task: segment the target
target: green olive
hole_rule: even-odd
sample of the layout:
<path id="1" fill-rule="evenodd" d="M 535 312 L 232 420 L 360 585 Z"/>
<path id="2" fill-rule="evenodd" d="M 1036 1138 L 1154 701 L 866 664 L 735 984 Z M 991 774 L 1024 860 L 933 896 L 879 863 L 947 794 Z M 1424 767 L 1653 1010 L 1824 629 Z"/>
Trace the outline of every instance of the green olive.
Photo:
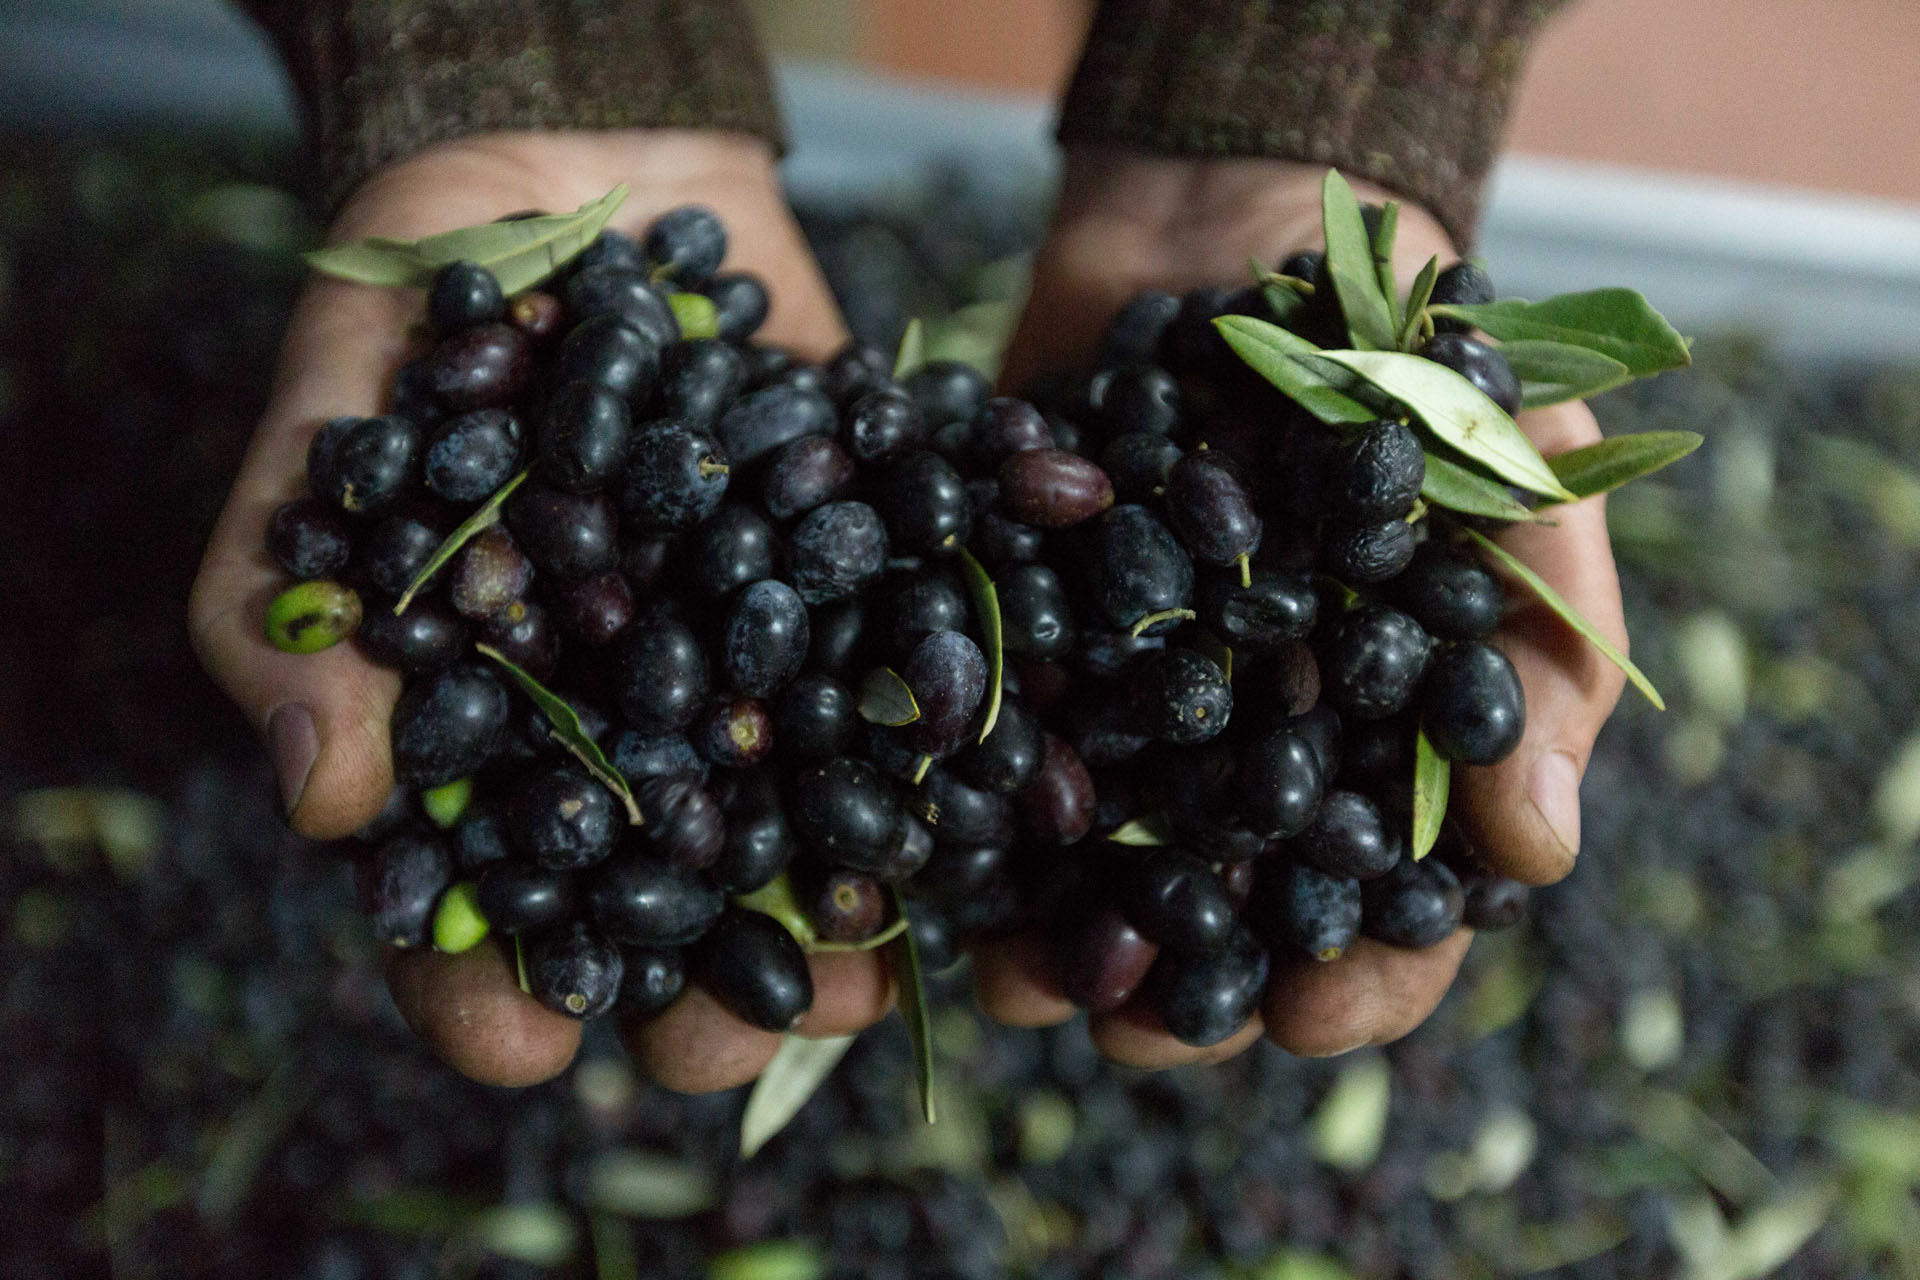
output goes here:
<path id="1" fill-rule="evenodd" d="M 718 336 L 718 314 L 716 306 L 710 298 L 698 293 L 682 292 L 669 295 L 668 302 L 678 323 L 683 339 L 710 339 Z"/>
<path id="2" fill-rule="evenodd" d="M 362 604 L 353 589 L 332 581 L 316 580 L 296 584 L 277 596 L 268 607 L 266 621 L 266 636 L 275 647 L 285 652 L 307 654 L 323 650 L 352 634 L 362 618 Z"/>
<path id="3" fill-rule="evenodd" d="M 445 784 L 422 791 L 420 795 L 422 806 L 430 819 L 440 828 L 451 828 L 459 822 L 470 804 L 473 793 L 472 777 L 461 777 Z"/>
<path id="4" fill-rule="evenodd" d="M 470 881 L 462 881 L 451 886 L 445 891 L 436 907 L 432 925 L 433 944 L 436 949 L 444 953 L 457 954 L 470 949 L 483 940 L 490 932 L 490 925 L 478 906 L 476 885 Z"/>

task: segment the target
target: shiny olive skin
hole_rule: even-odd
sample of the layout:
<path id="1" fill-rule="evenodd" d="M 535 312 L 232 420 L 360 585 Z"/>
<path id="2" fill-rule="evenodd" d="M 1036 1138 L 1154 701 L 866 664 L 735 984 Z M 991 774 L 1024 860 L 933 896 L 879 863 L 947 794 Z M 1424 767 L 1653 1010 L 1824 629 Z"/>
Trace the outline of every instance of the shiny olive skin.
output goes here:
<path id="1" fill-rule="evenodd" d="M 1081 840 L 1092 828 L 1096 804 L 1095 788 L 1085 764 L 1066 740 L 1047 733 L 1039 769 L 1015 797 L 1025 831 L 1037 842 L 1049 845 L 1069 845 Z"/>
<path id="2" fill-rule="evenodd" d="M 793 1029 L 813 1006 L 814 988 L 806 956 L 787 929 L 771 917 L 753 911 L 736 909 L 726 913 L 694 950 L 696 979 L 728 1010 L 752 1026 L 781 1033 Z"/>
<path id="3" fill-rule="evenodd" d="M 1143 984 L 1161 948 L 1133 927 L 1120 911 L 1110 908 L 1098 912 L 1055 944 L 1062 989 L 1071 1001 L 1092 1013 L 1110 1012 L 1124 1005 Z"/>
<path id="4" fill-rule="evenodd" d="M 541 930 L 555 926 L 572 916 L 577 906 L 573 879 L 565 873 L 513 859 L 490 864 L 480 873 L 477 890 L 479 908 L 492 928 L 508 934 Z"/>

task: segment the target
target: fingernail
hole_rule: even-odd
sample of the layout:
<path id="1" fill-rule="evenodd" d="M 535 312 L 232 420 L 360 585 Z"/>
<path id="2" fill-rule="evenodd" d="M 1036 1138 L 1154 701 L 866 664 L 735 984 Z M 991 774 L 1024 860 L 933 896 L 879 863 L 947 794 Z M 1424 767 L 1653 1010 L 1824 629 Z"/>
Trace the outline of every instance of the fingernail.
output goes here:
<path id="1" fill-rule="evenodd" d="M 304 791 L 319 748 L 316 725 L 310 711 L 303 703 L 283 705 L 272 713 L 267 728 L 268 745 L 281 791 L 285 813 L 290 816 L 295 812 Z"/>
<path id="2" fill-rule="evenodd" d="M 1303 1054 L 1298 1056 L 1319 1059 L 1326 1059 L 1342 1056 L 1368 1046 L 1372 1042 L 1370 1036 L 1364 1036 L 1343 1047 L 1320 1052 Z"/>
<path id="3" fill-rule="evenodd" d="M 1570 855 L 1577 855 L 1580 844 L 1581 825 L 1579 792 L 1580 778 L 1578 768 L 1570 755 L 1561 751 L 1548 751 L 1536 760 L 1529 775 L 1528 788 L 1529 796 L 1537 811 Z"/>

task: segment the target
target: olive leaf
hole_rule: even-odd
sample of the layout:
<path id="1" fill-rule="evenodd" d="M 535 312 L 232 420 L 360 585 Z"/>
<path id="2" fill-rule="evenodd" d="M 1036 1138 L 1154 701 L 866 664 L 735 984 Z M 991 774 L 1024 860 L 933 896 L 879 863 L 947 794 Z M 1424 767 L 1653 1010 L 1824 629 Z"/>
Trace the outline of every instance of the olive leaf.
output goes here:
<path id="1" fill-rule="evenodd" d="M 669 295 L 667 301 L 676 319 L 682 338 L 688 340 L 717 338 L 719 332 L 718 311 L 712 299 L 702 294 L 690 292 L 677 292 Z"/>
<path id="2" fill-rule="evenodd" d="M 1536 573 L 1510 553 L 1476 530 L 1465 529 L 1467 536 L 1528 587 L 1559 616 L 1595 646 L 1609 661 L 1613 662 L 1656 708 L 1665 711 L 1665 703 L 1657 690 L 1635 664 Z"/>
<path id="3" fill-rule="evenodd" d="M 1407 297 L 1398 348 L 1404 351 L 1411 351 L 1419 338 L 1426 309 L 1430 301 L 1439 270 L 1439 261 L 1437 255 L 1430 258 L 1417 275 Z"/>
<path id="4" fill-rule="evenodd" d="M 524 944 L 517 932 L 513 937 L 516 978 L 519 989 L 525 994 L 532 995 L 525 954 Z"/>
<path id="5" fill-rule="evenodd" d="M 987 693 L 985 715 L 978 740 L 983 743 L 996 725 L 1003 697 L 1004 663 L 1003 620 L 996 587 L 987 569 L 963 546 L 958 553 L 963 575 L 967 582 L 981 630 L 981 646 L 989 666 L 989 687 Z"/>
<path id="6" fill-rule="evenodd" d="M 589 773 L 621 799 L 632 825 L 643 825 L 643 816 L 626 778 L 613 767 L 592 737 L 585 732 L 578 714 L 570 704 L 550 691 L 496 649 L 486 644 L 475 644 L 475 650 L 502 666 L 548 719 L 552 737 L 578 759 Z"/>
<path id="7" fill-rule="evenodd" d="M 908 320 L 897 352 L 892 375 L 895 380 L 902 380 L 920 368 L 926 361 L 924 326 L 918 316 Z"/>
<path id="8" fill-rule="evenodd" d="M 1535 446 L 1503 410 L 1475 386 L 1453 370 L 1419 356 L 1393 351 L 1322 351 L 1319 357 L 1356 372 L 1381 392 L 1406 405 L 1439 439 L 1510 482 L 1547 497 L 1571 498 Z"/>
<path id="9" fill-rule="evenodd" d="M 1392 350 L 1397 336 L 1391 305 L 1381 291 L 1374 258 L 1374 252 L 1358 202 L 1349 184 L 1337 170 L 1329 170 L 1323 183 L 1322 208 L 1326 246 L 1325 273 L 1336 291 L 1353 345 L 1363 351 Z"/>
<path id="10" fill-rule="evenodd" d="M 1549 458 L 1549 463 L 1565 486 L 1581 498 L 1611 491 L 1631 481 L 1653 473 L 1693 453 L 1703 442 L 1703 436 L 1689 431 L 1653 431 L 1617 436 Z"/>
<path id="11" fill-rule="evenodd" d="M 1169 821 L 1165 812 L 1156 812 L 1127 821 L 1105 836 L 1108 841 L 1132 847 L 1156 847 L 1172 843 L 1172 834 Z"/>
<path id="12" fill-rule="evenodd" d="M 879 667 L 871 670 L 862 680 L 858 694 L 857 709 L 860 715 L 869 722 L 895 727 L 912 724 L 920 718 L 921 713 L 910 687 L 892 668 Z"/>
<path id="13" fill-rule="evenodd" d="M 734 905 L 770 916 L 783 926 L 806 953 L 845 953 L 875 950 L 896 938 L 906 927 L 905 916 L 901 915 L 873 936 L 858 942 L 834 942 L 820 938 L 810 918 L 794 893 L 789 875 L 782 873 L 758 889 L 733 897 Z"/>
<path id="14" fill-rule="evenodd" d="M 320 249 L 305 256 L 309 265 L 323 273 L 363 283 L 392 286 L 428 284 L 439 269 L 455 261 L 471 261 L 490 271 L 508 296 L 535 286 L 591 244 L 629 194 L 624 183 L 573 212 L 482 224 L 439 233 L 410 242 L 375 237 L 347 245 Z"/>
<path id="15" fill-rule="evenodd" d="M 1309 305 L 1309 299 L 1283 284 L 1267 284 L 1262 289 L 1262 295 L 1274 321 L 1284 325 L 1294 322 Z M 1291 280 L 1288 276 L 1282 280 Z"/>
<path id="16" fill-rule="evenodd" d="M 1372 422 L 1381 415 L 1334 384 L 1323 371 L 1296 357 L 1318 355 L 1319 349 L 1314 344 L 1274 324 L 1253 317 L 1221 316 L 1214 321 L 1215 327 L 1238 357 L 1257 373 L 1320 420 L 1332 424 Z"/>
<path id="17" fill-rule="evenodd" d="M 1388 200 L 1382 208 L 1379 224 L 1371 240 L 1371 245 L 1375 274 L 1382 296 L 1387 304 L 1389 319 L 1396 335 L 1404 325 L 1404 314 L 1398 310 L 1399 295 L 1392 262 L 1392 253 L 1397 234 L 1399 203 Z"/>
<path id="18" fill-rule="evenodd" d="M 445 565 L 473 538 L 498 522 L 503 504 L 529 476 L 531 470 L 524 470 L 509 480 L 470 515 L 445 539 L 424 564 L 395 604 L 393 611 L 396 615 L 403 614 L 414 598 Z"/>
<path id="19" fill-rule="evenodd" d="M 856 1040 L 854 1035 L 817 1039 L 787 1034 L 751 1090 L 741 1121 L 740 1159 L 749 1160 L 772 1138 L 785 1127 L 826 1080 Z"/>
<path id="20" fill-rule="evenodd" d="M 1503 343 L 1499 350 L 1523 385 L 1522 406 L 1534 408 L 1597 395 L 1633 380 L 1627 366 L 1608 355 L 1581 346 L 1538 339 L 1526 339 Z"/>
<path id="21" fill-rule="evenodd" d="M 1430 307 L 1431 314 L 1468 322 L 1504 343 L 1527 340 L 1542 340 L 1582 347 L 1617 359 L 1637 378 L 1690 364 L 1689 344 L 1638 292 L 1624 288 L 1603 288 L 1585 292 L 1555 296 L 1537 304 L 1511 298 L 1482 304 L 1446 304 Z"/>
<path id="22" fill-rule="evenodd" d="M 828 1265 L 817 1246 L 805 1240 L 783 1240 L 770 1239 L 736 1247 L 712 1258 L 705 1272 L 705 1280 L 820 1280 L 828 1273 Z"/>
<path id="23" fill-rule="evenodd" d="M 918 1088 L 923 1116 L 928 1125 L 935 1122 L 934 1071 L 931 1016 L 915 939 L 909 927 L 901 933 L 893 944 L 892 962 L 899 993 L 899 1004 L 912 1044 Z M 895 910 L 902 922 L 907 919 L 906 903 L 897 885 L 889 887 Z"/>
<path id="24" fill-rule="evenodd" d="M 1548 519 L 1529 509 L 1512 496 L 1505 485 L 1487 478 L 1432 452 L 1425 454 L 1425 472 L 1421 488 L 1422 495 L 1430 504 L 1461 513 L 1517 522 L 1550 523 Z"/>
<path id="25" fill-rule="evenodd" d="M 1411 852 L 1416 861 L 1425 857 L 1437 841 L 1448 806 L 1451 774 L 1450 765 L 1434 748 L 1426 733 L 1422 730 L 1416 730 Z"/>

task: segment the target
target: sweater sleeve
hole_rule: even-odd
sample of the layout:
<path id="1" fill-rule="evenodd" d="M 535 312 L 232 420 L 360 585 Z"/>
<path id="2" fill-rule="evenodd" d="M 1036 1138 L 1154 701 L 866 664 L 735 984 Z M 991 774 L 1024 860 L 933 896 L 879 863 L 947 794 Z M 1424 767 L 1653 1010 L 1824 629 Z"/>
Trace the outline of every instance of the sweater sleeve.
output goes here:
<path id="1" fill-rule="evenodd" d="M 291 74 L 304 111 L 328 205 L 337 205 L 369 172 L 430 144 L 488 130 L 704 126 L 753 133 L 780 147 L 784 142 L 773 84 L 741 0 L 241 0 L 272 38 Z"/>
<path id="2" fill-rule="evenodd" d="M 1100 0 L 1084 52 L 1063 104 L 1060 141 L 1128 146 L 1178 156 L 1267 157 L 1329 165 L 1387 187 L 1430 210 L 1462 246 L 1470 242 L 1478 219 L 1481 188 L 1504 134 L 1507 107 L 1531 34 L 1561 0 Z"/>

